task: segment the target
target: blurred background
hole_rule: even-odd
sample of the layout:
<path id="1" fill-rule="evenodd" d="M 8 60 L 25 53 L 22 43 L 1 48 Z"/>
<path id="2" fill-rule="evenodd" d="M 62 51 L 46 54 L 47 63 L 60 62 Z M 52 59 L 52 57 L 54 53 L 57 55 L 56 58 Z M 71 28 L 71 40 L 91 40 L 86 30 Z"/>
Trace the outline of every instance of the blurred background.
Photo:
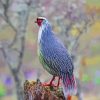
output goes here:
<path id="1" fill-rule="evenodd" d="M 43 68 L 41 64 L 39 62 L 37 54 L 37 39 L 39 27 L 34 23 L 35 19 L 39 16 L 45 16 L 51 23 L 53 29 L 56 34 L 64 43 L 67 49 L 68 49 L 72 56 L 75 67 L 75 75 L 78 79 L 80 82 L 81 87 L 79 92 L 83 98 L 83 100 L 100 100 L 100 0 L 0 0 L 0 100 L 23 100 L 23 85 L 25 80 L 34 81 L 38 78 L 43 82 L 48 81 L 51 77 Z"/>

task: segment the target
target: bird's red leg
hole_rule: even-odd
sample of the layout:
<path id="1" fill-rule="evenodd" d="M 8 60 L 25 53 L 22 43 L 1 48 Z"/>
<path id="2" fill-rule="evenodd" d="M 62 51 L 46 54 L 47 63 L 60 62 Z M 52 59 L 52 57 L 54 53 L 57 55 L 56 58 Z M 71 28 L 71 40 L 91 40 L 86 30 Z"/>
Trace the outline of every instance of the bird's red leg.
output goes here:
<path id="1" fill-rule="evenodd" d="M 67 100 L 71 100 L 71 96 L 69 95 L 68 94 Z"/>
<path id="2" fill-rule="evenodd" d="M 55 76 L 53 76 L 53 78 L 51 80 L 49 84 L 50 84 L 51 87 L 53 81 L 55 80 Z"/>
<path id="3" fill-rule="evenodd" d="M 60 82 L 60 78 L 59 76 L 57 86 L 56 86 L 58 89 Z"/>
<path id="4" fill-rule="evenodd" d="M 55 76 L 53 76 L 53 77 L 49 83 L 44 83 L 43 86 L 52 86 L 53 84 L 51 83 L 55 80 Z"/>

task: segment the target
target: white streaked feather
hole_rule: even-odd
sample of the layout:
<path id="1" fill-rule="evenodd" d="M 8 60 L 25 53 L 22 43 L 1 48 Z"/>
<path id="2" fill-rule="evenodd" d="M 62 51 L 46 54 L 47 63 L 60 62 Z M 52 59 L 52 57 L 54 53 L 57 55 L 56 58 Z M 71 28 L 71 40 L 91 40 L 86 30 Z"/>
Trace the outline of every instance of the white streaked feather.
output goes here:
<path id="1" fill-rule="evenodd" d="M 38 17 L 38 19 L 42 19 L 47 20 L 45 17 Z"/>
<path id="2" fill-rule="evenodd" d="M 43 25 L 39 28 L 38 37 L 38 42 L 39 44 L 41 39 L 43 28 L 44 30 L 44 25 Z M 46 18 L 44 17 L 38 17 L 38 19 L 42 19 L 46 20 Z M 43 23 L 42 22 L 42 24 L 43 24 Z"/>
<path id="3" fill-rule="evenodd" d="M 44 28 L 43 24 L 39 29 L 38 38 L 38 42 L 39 44 L 41 39 L 43 28 L 44 30 Z"/>
<path id="4" fill-rule="evenodd" d="M 45 30 L 43 29 L 49 25 L 49 23 L 47 19 L 43 17 L 37 17 L 45 20 L 42 22 L 42 24 L 39 29 L 38 38 L 38 43 L 40 43 L 41 37 L 43 32 L 41 31 Z"/>

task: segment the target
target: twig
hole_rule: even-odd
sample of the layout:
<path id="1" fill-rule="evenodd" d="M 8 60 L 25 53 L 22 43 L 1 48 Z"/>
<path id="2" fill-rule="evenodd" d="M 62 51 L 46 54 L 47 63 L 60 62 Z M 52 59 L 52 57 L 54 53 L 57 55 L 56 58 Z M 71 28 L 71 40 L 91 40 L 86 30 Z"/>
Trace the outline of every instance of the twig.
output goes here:
<path id="1" fill-rule="evenodd" d="M 3 46 L 0 47 L 2 48 L 0 48 L 6 61 L 9 67 L 9 69 L 13 72 L 14 71 L 12 67 L 12 66 L 8 60 L 8 59 L 7 55 Z"/>
<path id="2" fill-rule="evenodd" d="M 21 42 L 21 49 L 19 53 L 19 56 L 17 69 L 16 71 L 19 72 L 20 68 L 22 64 L 22 60 L 24 59 L 22 59 L 24 54 L 25 42 L 25 37 L 22 37 Z"/>
<path id="3" fill-rule="evenodd" d="M 3 0 L 0 0 L 1 5 L 2 4 L 4 11 L 4 16 L 1 17 L 12 27 L 12 28 L 16 33 L 17 30 L 15 26 L 14 28 L 14 26 L 11 22 L 7 13 L 8 13 L 9 3 L 10 0 L 6 0 L 6 1 L 5 5 L 2 1 Z M 4 19 L 4 17 L 5 17 L 5 18 Z"/>

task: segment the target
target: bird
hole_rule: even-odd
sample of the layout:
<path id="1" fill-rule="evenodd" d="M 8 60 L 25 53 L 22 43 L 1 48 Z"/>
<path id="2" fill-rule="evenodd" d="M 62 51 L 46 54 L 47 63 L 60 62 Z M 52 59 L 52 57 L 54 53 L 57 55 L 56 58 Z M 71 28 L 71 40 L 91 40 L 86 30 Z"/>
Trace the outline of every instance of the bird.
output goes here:
<path id="1" fill-rule="evenodd" d="M 61 79 L 62 85 L 64 96 L 68 99 L 66 100 L 71 100 L 71 96 L 74 95 L 76 95 L 77 91 L 77 86 L 75 77 L 73 71 L 74 71 L 74 67 L 72 59 L 70 54 L 67 49 L 64 45 L 62 41 L 57 37 L 53 31 L 52 26 L 48 20 L 44 17 L 37 17 L 35 22 L 35 24 L 36 22 L 39 27 L 38 38 L 38 54 L 40 62 L 43 66 L 43 67 L 46 71 L 52 75 L 53 75 L 53 77 L 49 84 L 50 85 L 52 85 L 52 83 L 55 79 L 55 77 L 59 77 L 58 81 L 58 85 L 59 87 L 59 82 Z"/>

